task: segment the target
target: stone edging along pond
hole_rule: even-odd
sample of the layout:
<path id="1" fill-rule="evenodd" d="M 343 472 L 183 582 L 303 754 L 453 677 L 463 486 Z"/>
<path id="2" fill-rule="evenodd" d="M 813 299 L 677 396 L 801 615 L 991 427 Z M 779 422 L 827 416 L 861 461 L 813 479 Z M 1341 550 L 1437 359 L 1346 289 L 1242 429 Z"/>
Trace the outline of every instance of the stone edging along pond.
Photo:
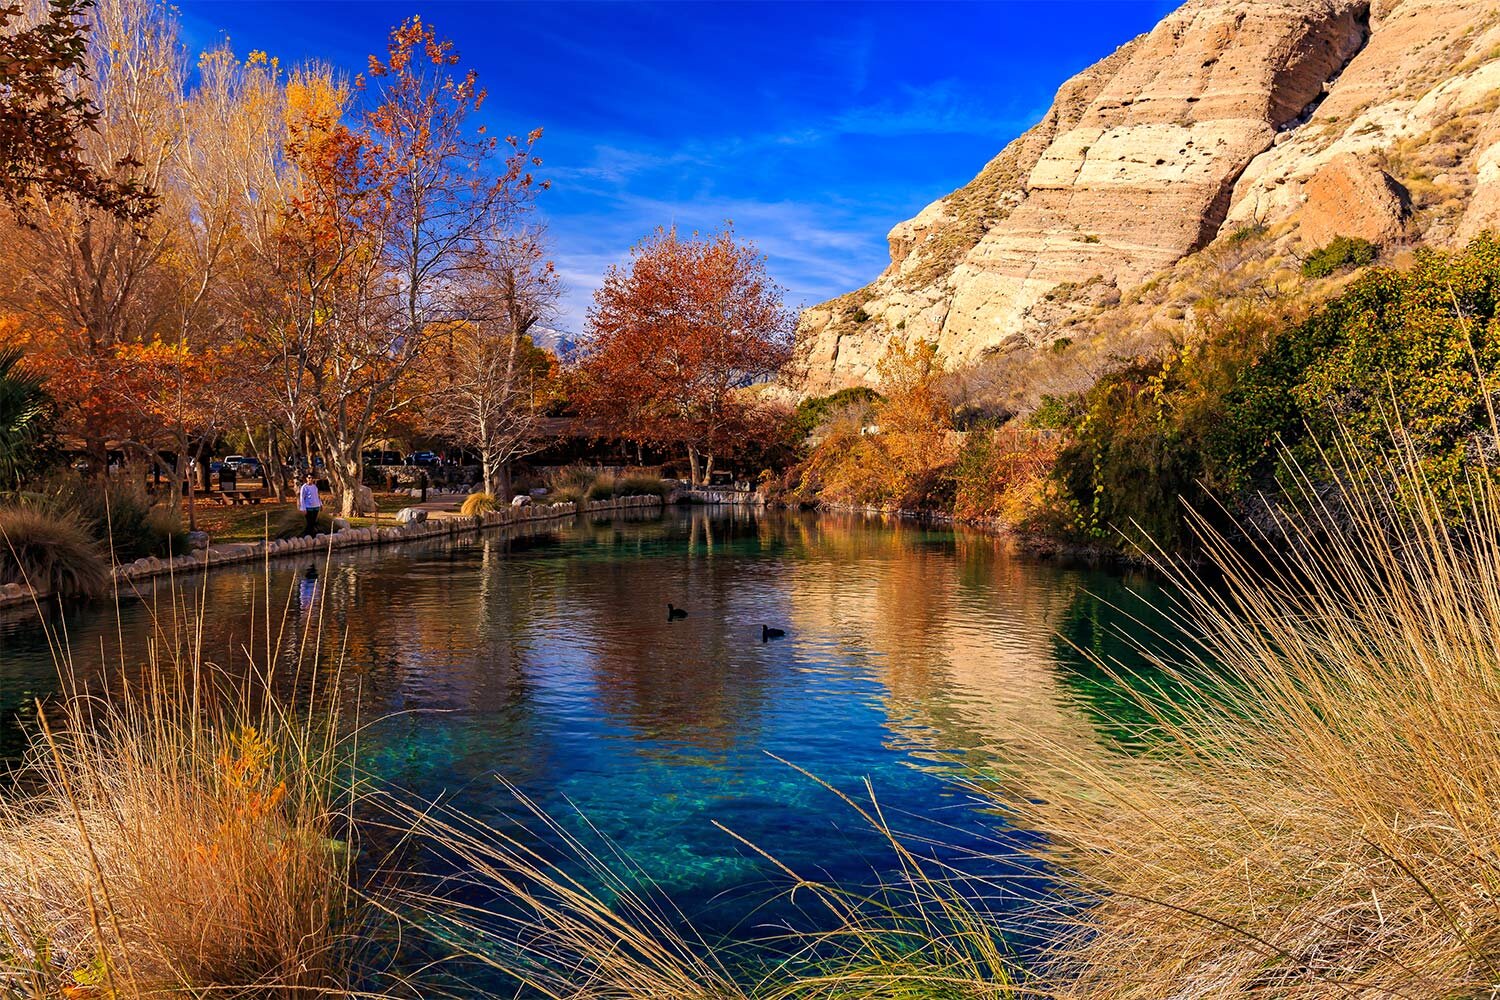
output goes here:
<path id="1" fill-rule="evenodd" d="M 170 558 L 147 557 L 113 568 L 113 579 L 118 586 L 158 576 L 190 573 L 213 567 L 312 552 L 394 544 L 477 533 L 489 528 L 559 519 L 581 513 L 577 504 L 569 503 L 500 508 L 478 517 L 445 517 L 386 527 L 353 528 L 326 535 L 217 546 Z M 644 495 L 585 502 L 582 513 L 659 506 L 665 502 L 657 495 Z M 15 584 L 0 590 L 0 609 L 32 602 L 51 595 L 35 595 L 28 589 Z"/>

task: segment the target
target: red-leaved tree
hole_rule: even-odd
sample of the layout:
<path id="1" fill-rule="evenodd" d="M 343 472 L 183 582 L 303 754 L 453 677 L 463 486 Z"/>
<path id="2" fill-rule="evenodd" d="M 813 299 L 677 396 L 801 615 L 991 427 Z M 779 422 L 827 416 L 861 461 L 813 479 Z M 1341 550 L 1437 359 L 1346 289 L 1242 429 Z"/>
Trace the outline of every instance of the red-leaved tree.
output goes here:
<path id="1" fill-rule="evenodd" d="M 589 312 L 578 402 L 584 416 L 627 439 L 658 446 L 685 449 L 694 483 L 704 483 L 713 473 L 715 457 L 731 452 L 756 432 L 763 405 L 751 388 L 773 378 L 790 357 L 795 316 L 784 307 L 782 291 L 767 275 L 764 259 L 751 244 L 737 242 L 728 226 L 720 233 L 684 238 L 673 229 L 661 229 L 634 248 L 627 266 L 610 268 Z"/>

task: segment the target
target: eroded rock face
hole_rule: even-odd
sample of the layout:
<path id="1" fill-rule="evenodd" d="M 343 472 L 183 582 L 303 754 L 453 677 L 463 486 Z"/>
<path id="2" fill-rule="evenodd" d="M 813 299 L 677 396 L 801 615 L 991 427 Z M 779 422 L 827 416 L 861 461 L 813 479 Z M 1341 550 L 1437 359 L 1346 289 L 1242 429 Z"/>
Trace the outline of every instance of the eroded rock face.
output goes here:
<path id="1" fill-rule="evenodd" d="M 964 364 L 994 352 L 1033 348 L 1056 337 L 1059 316 L 1069 308 L 1095 311 L 1214 241 L 1225 229 L 1296 219 L 1308 244 L 1320 245 L 1335 235 L 1358 235 L 1382 243 L 1431 235 L 1434 230 L 1409 231 L 1407 191 L 1392 162 L 1396 148 L 1500 92 L 1500 60 L 1484 58 L 1500 41 L 1500 5 L 1493 0 L 1313 0 L 1191 0 L 1151 31 L 1066 83 L 1045 119 L 1006 148 L 973 182 L 890 231 L 891 266 L 867 288 L 805 311 L 799 330 L 809 395 L 874 380 L 874 369 L 890 336 L 935 339 L 951 363 Z M 1500 210 L 1500 162 L 1500 128 L 1477 125 L 1455 141 L 1461 176 L 1450 183 L 1472 197 L 1472 209 L 1445 222 L 1445 234 L 1476 231 Z"/>
<path id="2" fill-rule="evenodd" d="M 1409 210 L 1409 195 L 1405 188 L 1372 162 L 1345 153 L 1334 157 L 1306 183 L 1306 200 L 1298 215 L 1302 236 L 1313 245 L 1322 246 L 1339 236 L 1359 237 L 1383 245 L 1403 237 Z"/>

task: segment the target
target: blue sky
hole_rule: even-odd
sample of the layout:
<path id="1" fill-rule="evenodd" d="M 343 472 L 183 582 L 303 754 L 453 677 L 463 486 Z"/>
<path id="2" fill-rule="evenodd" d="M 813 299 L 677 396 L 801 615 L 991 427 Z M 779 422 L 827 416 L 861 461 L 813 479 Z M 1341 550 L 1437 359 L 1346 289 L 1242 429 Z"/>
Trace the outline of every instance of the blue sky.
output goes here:
<path id="1" fill-rule="evenodd" d="M 1177 0 L 1017 0 L 987 3 L 556 3 L 179 0 L 188 43 L 196 51 L 228 36 L 237 52 L 261 48 L 289 63 L 315 58 L 358 73 L 369 53 L 382 50 L 389 27 L 415 12 L 455 41 L 464 63 L 477 69 L 490 94 L 483 115 L 492 129 L 508 134 L 543 126 L 541 175 L 554 181 L 539 203 L 567 289 L 555 327 L 576 333 L 601 272 L 659 224 L 707 231 L 733 219 L 737 233 L 758 243 L 791 306 L 809 305 L 864 284 L 886 266 L 888 228 L 960 185 L 1045 112 L 1059 83 L 1156 23 Z"/>

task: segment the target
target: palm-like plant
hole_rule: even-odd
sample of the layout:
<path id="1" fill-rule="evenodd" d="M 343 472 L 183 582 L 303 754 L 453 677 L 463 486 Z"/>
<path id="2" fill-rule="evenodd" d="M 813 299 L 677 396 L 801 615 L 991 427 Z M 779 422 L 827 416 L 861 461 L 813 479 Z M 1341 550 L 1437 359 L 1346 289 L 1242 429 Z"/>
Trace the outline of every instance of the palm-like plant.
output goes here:
<path id="1" fill-rule="evenodd" d="M 52 417 L 52 400 L 45 390 L 43 379 L 21 368 L 22 353 L 18 348 L 0 349 L 0 482 L 15 482 L 44 433 Z"/>

